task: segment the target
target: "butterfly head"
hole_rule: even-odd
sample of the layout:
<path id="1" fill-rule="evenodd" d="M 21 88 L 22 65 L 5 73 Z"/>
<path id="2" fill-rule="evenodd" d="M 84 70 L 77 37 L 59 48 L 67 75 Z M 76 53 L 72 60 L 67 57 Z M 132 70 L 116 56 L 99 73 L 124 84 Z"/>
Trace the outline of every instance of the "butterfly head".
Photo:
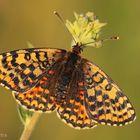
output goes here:
<path id="1" fill-rule="evenodd" d="M 76 43 L 76 44 L 72 46 L 72 52 L 76 53 L 77 54 L 81 54 L 82 50 L 83 52 L 83 47 L 81 43 Z"/>

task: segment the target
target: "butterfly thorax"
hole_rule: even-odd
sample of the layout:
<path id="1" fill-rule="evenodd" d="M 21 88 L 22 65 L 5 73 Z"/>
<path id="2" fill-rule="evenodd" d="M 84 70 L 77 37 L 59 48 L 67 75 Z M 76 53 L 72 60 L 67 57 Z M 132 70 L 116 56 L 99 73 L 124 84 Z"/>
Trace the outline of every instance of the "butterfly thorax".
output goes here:
<path id="1" fill-rule="evenodd" d="M 73 52 L 79 55 L 79 53 L 80 55 L 83 50 L 82 45 L 80 43 L 76 43 L 76 45 L 72 46 L 72 52 Z"/>

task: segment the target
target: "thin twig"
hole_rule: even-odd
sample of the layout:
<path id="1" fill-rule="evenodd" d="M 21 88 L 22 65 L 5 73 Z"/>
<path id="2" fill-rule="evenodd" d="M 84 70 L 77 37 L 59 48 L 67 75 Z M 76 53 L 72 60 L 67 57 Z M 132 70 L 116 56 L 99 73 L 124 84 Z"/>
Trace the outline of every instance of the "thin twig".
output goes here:
<path id="1" fill-rule="evenodd" d="M 34 128 L 37 122 L 41 115 L 41 113 L 37 113 L 35 112 L 32 117 L 30 121 L 28 122 L 29 123 L 24 126 L 24 130 L 21 136 L 20 140 L 29 140 L 29 139 Z"/>

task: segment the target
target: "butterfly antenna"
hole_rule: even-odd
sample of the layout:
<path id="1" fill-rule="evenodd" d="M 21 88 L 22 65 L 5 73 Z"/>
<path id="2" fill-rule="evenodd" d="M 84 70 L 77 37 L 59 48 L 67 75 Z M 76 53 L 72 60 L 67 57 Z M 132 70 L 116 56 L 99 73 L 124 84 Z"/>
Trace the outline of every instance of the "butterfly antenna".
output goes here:
<path id="1" fill-rule="evenodd" d="M 61 15 L 60 17 L 60 14 L 56 11 L 54 11 L 54 14 L 59 18 L 61 22 L 65 25 L 64 19 L 63 19 Z"/>
<path id="2" fill-rule="evenodd" d="M 100 40 L 102 41 L 102 42 L 110 40 L 119 40 L 119 36 L 112 36 L 112 37 L 105 39 Z"/>
<path id="3" fill-rule="evenodd" d="M 112 37 L 104 39 L 98 40 L 102 42 L 100 43 L 110 40 L 119 40 L 119 36 L 112 36 Z M 86 43 L 82 45 L 85 46 L 96 42 L 96 38 L 95 41 Z"/>
<path id="4" fill-rule="evenodd" d="M 54 11 L 54 14 L 58 17 L 61 22 L 65 27 L 68 32 L 72 35 L 73 41 L 74 39 L 75 45 L 77 43 L 75 39 L 71 33 L 70 32 L 65 23 L 64 20 L 60 14 L 56 11 Z"/>

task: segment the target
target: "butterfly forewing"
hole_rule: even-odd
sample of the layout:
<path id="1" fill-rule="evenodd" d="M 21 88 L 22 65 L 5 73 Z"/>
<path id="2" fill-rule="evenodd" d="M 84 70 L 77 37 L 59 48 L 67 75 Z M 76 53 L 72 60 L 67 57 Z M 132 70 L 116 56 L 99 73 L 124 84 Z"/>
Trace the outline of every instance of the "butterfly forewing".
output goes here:
<path id="1" fill-rule="evenodd" d="M 10 89 L 17 92 L 23 92 L 27 91 L 37 84 L 37 83 L 42 76 L 55 62 L 63 57 L 65 53 L 65 50 L 57 49 L 26 49 L 22 50 L 12 51 L 11 52 L 0 54 L 0 81 L 1 85 Z"/>
<path id="2" fill-rule="evenodd" d="M 118 126 L 125 125 L 132 122 L 135 118 L 135 113 L 134 109 L 131 104 L 129 100 L 123 93 L 115 83 L 102 71 L 99 67 L 92 63 L 86 60 L 85 59 L 85 64 L 84 68 L 85 78 L 86 89 L 87 89 L 85 93 L 85 104 L 87 113 L 90 118 L 97 121 L 98 123 L 110 125 L 114 126 Z"/>

